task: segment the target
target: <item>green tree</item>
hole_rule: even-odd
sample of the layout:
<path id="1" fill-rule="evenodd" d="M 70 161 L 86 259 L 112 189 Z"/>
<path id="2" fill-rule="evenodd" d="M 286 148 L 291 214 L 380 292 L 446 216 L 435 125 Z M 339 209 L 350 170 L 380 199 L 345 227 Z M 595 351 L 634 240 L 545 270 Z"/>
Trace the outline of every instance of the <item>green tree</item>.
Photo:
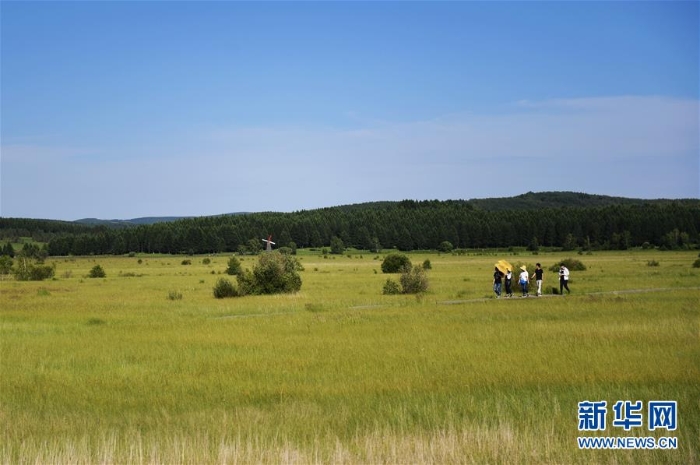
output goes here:
<path id="1" fill-rule="evenodd" d="M 102 278 L 106 277 L 106 274 L 103 268 L 98 264 L 97 263 L 90 271 L 88 276 L 91 278 Z"/>
<path id="2" fill-rule="evenodd" d="M 439 245 L 438 250 L 445 253 L 451 253 L 454 248 L 453 244 L 448 241 L 444 241 Z"/>
<path id="3" fill-rule="evenodd" d="M 539 242 L 536 236 L 533 236 L 528 245 L 527 250 L 532 251 L 538 251 L 539 249 Z"/>
<path id="4" fill-rule="evenodd" d="M 334 235 L 331 239 L 330 246 L 331 254 L 343 254 L 345 249 L 344 242 L 339 237 L 335 236 Z"/>
<path id="5" fill-rule="evenodd" d="M 263 254 L 259 257 L 258 262 L 254 267 L 252 272 L 246 271 L 238 274 L 237 278 L 238 282 L 238 295 L 255 294 L 293 293 L 300 290 L 302 281 L 298 271 L 301 267 L 298 261 L 292 255 L 284 255 L 276 251 L 272 253 Z"/>
<path id="6" fill-rule="evenodd" d="M 228 261 L 226 272 L 229 275 L 239 275 L 242 271 L 242 269 L 240 261 L 234 256 L 232 256 Z"/>
<path id="7" fill-rule="evenodd" d="M 55 273 L 55 266 L 43 265 L 34 262 L 34 259 L 24 256 L 20 254 L 17 258 L 16 266 L 13 271 L 16 280 L 23 281 L 39 281 L 53 277 Z"/>
<path id="8" fill-rule="evenodd" d="M 410 269 L 412 265 L 410 259 L 406 255 L 398 253 L 389 253 L 384 259 L 381 265 L 382 273 L 398 273 L 402 272 L 406 269 Z"/>
<path id="9" fill-rule="evenodd" d="M 13 262 L 12 258 L 8 255 L 4 255 L 0 256 L 0 274 L 5 275 L 9 274 L 10 273 L 12 268 Z"/>

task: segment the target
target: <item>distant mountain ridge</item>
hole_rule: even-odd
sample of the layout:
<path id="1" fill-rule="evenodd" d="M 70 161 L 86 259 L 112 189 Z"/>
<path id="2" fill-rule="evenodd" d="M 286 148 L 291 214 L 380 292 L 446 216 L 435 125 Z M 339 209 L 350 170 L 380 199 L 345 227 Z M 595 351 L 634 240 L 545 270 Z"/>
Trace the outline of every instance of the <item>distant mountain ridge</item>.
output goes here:
<path id="1" fill-rule="evenodd" d="M 628 205 L 665 204 L 674 202 L 687 203 L 698 203 L 700 199 L 644 199 L 620 197 L 563 191 L 550 191 L 548 192 L 528 192 L 514 197 L 496 198 L 472 199 L 467 202 L 477 208 L 488 211 L 519 210 L 535 210 L 545 208 L 552 208 L 575 207 L 581 208 L 602 207 L 613 205 Z"/>
<path id="2" fill-rule="evenodd" d="M 309 211 L 317 210 L 336 209 L 346 210 L 363 209 L 367 207 L 380 208 L 388 208 L 394 205 L 423 205 L 434 202 L 439 203 L 464 203 L 482 211 L 529 210 L 535 210 L 547 208 L 581 208 L 602 207 L 612 205 L 628 205 L 665 204 L 674 202 L 687 203 L 700 203 L 700 199 L 645 199 L 621 197 L 566 191 L 546 191 L 544 192 L 529 192 L 511 197 L 477 198 L 466 200 L 426 200 L 378 201 L 311 209 Z M 112 228 L 132 227 L 187 219 L 198 218 L 198 216 L 166 216 L 162 217 L 143 217 L 131 219 L 112 219 L 108 220 L 93 218 L 85 218 L 71 222 L 88 226 L 106 226 Z M 237 212 L 214 215 L 210 215 L 205 217 L 230 216 L 252 214 L 251 212 Z"/>
<path id="3" fill-rule="evenodd" d="M 86 218 L 73 221 L 75 223 L 91 226 L 105 226 L 113 228 L 131 227 L 143 225 L 149 225 L 158 223 L 178 221 L 180 220 L 187 219 L 196 218 L 196 216 L 167 216 L 163 217 L 143 217 L 123 220 L 119 219 L 114 219 L 106 220 L 94 218 Z M 220 216 L 230 216 L 247 214 L 247 212 L 236 212 L 217 215 L 212 215 L 213 217 Z"/>

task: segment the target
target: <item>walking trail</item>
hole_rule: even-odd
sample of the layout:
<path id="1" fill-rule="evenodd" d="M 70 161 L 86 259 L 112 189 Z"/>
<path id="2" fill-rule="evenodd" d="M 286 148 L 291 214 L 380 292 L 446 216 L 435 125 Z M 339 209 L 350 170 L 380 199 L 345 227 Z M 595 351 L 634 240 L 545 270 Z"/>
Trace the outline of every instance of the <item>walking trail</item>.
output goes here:
<path id="1" fill-rule="evenodd" d="M 599 292 L 581 293 L 574 294 L 575 297 L 582 296 L 613 295 L 676 291 L 681 290 L 700 290 L 700 287 L 668 287 L 664 288 L 629 289 Z M 487 298 L 482 298 L 459 300 L 436 301 L 436 305 L 451 305 L 491 301 L 502 301 L 507 300 L 512 302 L 523 298 L 518 297 L 495 299 L 492 296 Z M 297 313 L 298 310 L 291 311 L 268 313 L 257 313 L 234 315 L 228 315 L 213 317 L 213 319 L 226 319 L 243 318 L 264 317 L 286 315 Z M 378 308 L 386 307 L 388 305 L 378 304 L 362 305 L 348 307 L 354 310 Z M 556 295 L 549 294 L 538 297 L 531 295 L 525 298 L 565 298 L 570 295 Z"/>

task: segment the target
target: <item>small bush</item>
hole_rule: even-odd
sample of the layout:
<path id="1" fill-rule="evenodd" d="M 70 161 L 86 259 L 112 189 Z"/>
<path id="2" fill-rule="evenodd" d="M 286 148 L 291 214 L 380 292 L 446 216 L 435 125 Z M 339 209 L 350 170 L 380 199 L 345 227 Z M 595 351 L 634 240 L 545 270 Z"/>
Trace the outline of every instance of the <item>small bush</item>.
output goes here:
<path id="1" fill-rule="evenodd" d="M 50 266 L 48 265 L 41 265 L 33 263 L 31 259 L 21 258 L 17 261 L 17 266 L 12 271 L 17 281 L 41 281 L 45 279 L 53 278 L 55 274 L 55 264 Z"/>
<path id="2" fill-rule="evenodd" d="M 454 247 L 452 243 L 448 241 L 443 241 L 438 247 L 439 252 L 449 253 L 453 251 Z"/>
<path id="3" fill-rule="evenodd" d="M 432 267 L 431 263 L 429 259 L 426 259 L 423 263 L 422 267 L 423 267 L 424 270 L 428 270 L 432 269 Z"/>
<path id="4" fill-rule="evenodd" d="M 279 253 L 270 253 L 260 256 L 258 264 L 253 268 L 254 285 L 255 294 L 268 294 L 297 292 L 301 287 L 301 279 L 297 272 L 299 265 L 298 261 L 290 255 L 283 255 Z"/>
<path id="5" fill-rule="evenodd" d="M 401 289 L 398 283 L 388 278 L 383 287 L 383 294 L 386 295 L 396 295 L 401 293 Z"/>
<path id="6" fill-rule="evenodd" d="M 405 270 L 410 270 L 412 266 L 410 259 L 406 255 L 398 253 L 389 253 L 384 259 L 381 265 L 382 273 L 399 273 Z"/>
<path id="7" fill-rule="evenodd" d="M 4 255 L 0 257 L 0 274 L 9 274 L 11 271 L 14 262 L 13 261 L 11 257 L 6 255 Z"/>
<path id="8" fill-rule="evenodd" d="M 549 271 L 558 273 L 560 266 L 563 265 L 571 271 L 585 271 L 587 268 L 582 262 L 576 259 L 567 258 L 553 265 L 549 269 Z"/>
<path id="9" fill-rule="evenodd" d="M 649 260 L 651 261 L 647 261 L 647 266 L 654 267 L 655 267 L 659 266 L 659 262 L 655 260 Z"/>
<path id="10" fill-rule="evenodd" d="M 183 294 L 177 291 L 169 291 L 168 296 L 168 300 L 173 300 L 171 301 L 180 300 L 183 298 Z"/>
<path id="11" fill-rule="evenodd" d="M 428 282 L 427 275 L 424 269 L 420 266 L 416 266 L 411 269 L 408 269 L 403 272 L 400 277 L 400 281 L 402 288 L 402 292 L 405 294 L 418 294 L 427 291 L 428 287 Z"/>
<path id="12" fill-rule="evenodd" d="M 693 268 L 700 268 L 700 259 L 698 259 L 692 264 Z"/>
<path id="13" fill-rule="evenodd" d="M 220 278 L 217 282 L 213 290 L 214 297 L 219 299 L 224 298 L 231 297 L 235 297 L 239 295 L 237 291 L 232 282 L 224 278 Z"/>
<path id="14" fill-rule="evenodd" d="M 209 265 L 211 263 L 211 259 L 209 258 L 204 258 L 202 261 L 203 264 L 205 265 Z"/>
<path id="15" fill-rule="evenodd" d="M 227 268 L 226 273 L 230 275 L 239 275 L 242 271 L 241 263 L 240 262 L 238 258 L 234 256 L 233 256 L 229 259 Z"/>
<path id="16" fill-rule="evenodd" d="M 192 263 L 190 259 L 184 259 L 186 260 L 182 260 L 181 265 L 191 265 L 191 263 Z"/>
<path id="17" fill-rule="evenodd" d="M 102 278 L 106 277 L 106 274 L 102 267 L 98 264 L 93 267 L 90 271 L 88 276 L 91 278 Z"/>
<path id="18" fill-rule="evenodd" d="M 237 276 L 238 288 L 238 296 L 283 293 L 291 293 L 299 291 L 303 282 L 297 272 L 303 268 L 296 258 L 291 255 L 284 255 L 278 252 L 274 252 L 261 255 L 252 272 L 249 270 L 239 272 Z"/>

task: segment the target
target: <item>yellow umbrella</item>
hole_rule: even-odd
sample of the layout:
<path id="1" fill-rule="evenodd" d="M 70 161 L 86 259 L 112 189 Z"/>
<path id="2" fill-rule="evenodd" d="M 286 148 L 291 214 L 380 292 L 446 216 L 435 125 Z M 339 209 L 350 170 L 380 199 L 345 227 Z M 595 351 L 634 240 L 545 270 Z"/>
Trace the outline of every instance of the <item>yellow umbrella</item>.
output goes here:
<path id="1" fill-rule="evenodd" d="M 512 265 L 508 262 L 504 260 L 499 260 L 495 265 L 495 267 L 499 269 L 499 271 L 500 271 L 505 274 L 507 270 L 511 270 L 512 272 L 513 268 Z"/>

